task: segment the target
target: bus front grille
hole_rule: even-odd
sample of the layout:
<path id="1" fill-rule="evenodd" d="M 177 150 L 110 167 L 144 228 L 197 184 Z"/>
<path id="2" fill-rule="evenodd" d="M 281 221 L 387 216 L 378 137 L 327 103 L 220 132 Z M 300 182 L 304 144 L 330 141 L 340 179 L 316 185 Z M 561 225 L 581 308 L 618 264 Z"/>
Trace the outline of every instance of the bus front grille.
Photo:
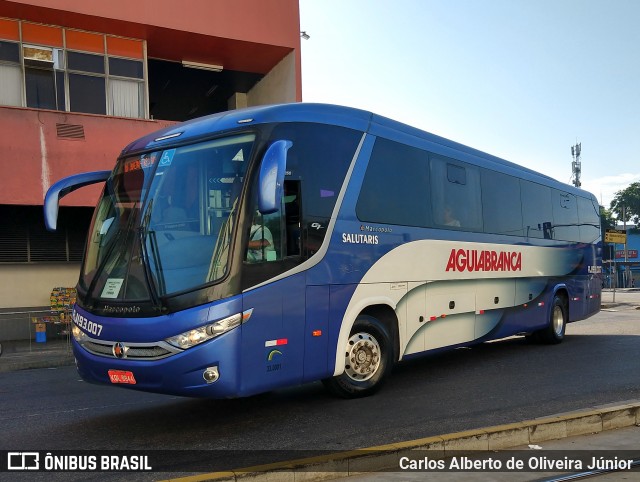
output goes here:
<path id="1" fill-rule="evenodd" d="M 91 339 L 79 343 L 83 348 L 94 355 L 110 358 L 133 360 L 155 360 L 162 359 L 182 351 L 164 342 L 148 343 L 134 343 L 114 342 Z"/>

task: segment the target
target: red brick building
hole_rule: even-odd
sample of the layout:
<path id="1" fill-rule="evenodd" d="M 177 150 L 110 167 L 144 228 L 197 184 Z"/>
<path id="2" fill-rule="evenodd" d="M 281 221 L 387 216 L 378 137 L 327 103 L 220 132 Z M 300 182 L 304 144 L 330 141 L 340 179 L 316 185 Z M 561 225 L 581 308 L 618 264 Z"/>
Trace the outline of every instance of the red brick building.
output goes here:
<path id="1" fill-rule="evenodd" d="M 191 0 L 179 3 L 165 0 L 90 2 L 79 0 L 40 0 L 12 1 L 0 0 L 0 173 L 0 285 L 0 308 L 48 305 L 49 291 L 55 286 L 75 286 L 86 231 L 99 190 L 96 186 L 75 192 L 63 200 L 57 234 L 45 232 L 42 217 L 42 201 L 47 188 L 59 178 L 79 172 L 112 168 L 119 151 L 133 139 L 172 123 L 230 109 L 263 104 L 301 101 L 299 6 L 297 0 Z"/>

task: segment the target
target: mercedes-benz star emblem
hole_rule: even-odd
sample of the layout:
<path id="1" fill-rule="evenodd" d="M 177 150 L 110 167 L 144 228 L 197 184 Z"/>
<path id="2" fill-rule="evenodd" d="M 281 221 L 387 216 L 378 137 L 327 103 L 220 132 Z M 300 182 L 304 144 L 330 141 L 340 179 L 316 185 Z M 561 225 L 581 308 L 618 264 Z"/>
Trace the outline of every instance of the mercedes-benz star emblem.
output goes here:
<path id="1" fill-rule="evenodd" d="M 116 343 L 115 343 L 112 349 L 113 355 L 117 358 L 121 359 L 125 357 L 126 352 L 125 347 L 122 343 L 118 342 Z"/>

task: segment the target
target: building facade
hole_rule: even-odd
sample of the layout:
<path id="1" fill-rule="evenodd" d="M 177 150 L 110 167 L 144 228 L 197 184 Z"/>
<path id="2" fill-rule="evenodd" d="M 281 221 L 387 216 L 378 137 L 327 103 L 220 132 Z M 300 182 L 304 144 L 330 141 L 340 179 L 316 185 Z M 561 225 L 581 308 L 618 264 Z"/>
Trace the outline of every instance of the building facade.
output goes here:
<path id="1" fill-rule="evenodd" d="M 604 263 L 605 271 L 604 284 L 606 288 L 640 288 L 640 229 L 633 227 L 627 229 L 621 225 L 616 228 L 626 230 L 627 234 L 627 245 L 607 243 L 605 249 Z"/>
<path id="2" fill-rule="evenodd" d="M 0 309 L 48 305 L 51 289 L 57 286 L 75 286 L 87 229 L 100 189 L 94 186 L 72 193 L 63 200 L 56 234 L 44 230 L 42 205 L 45 192 L 54 181 L 74 173 L 112 168 L 121 149 L 134 139 L 176 122 L 240 107 L 301 101 L 299 6 L 297 0 L 192 0 L 177 3 L 166 0 L 91 2 L 80 0 L 38 0 L 12 1 L 0 0 L 0 143 L 2 175 L 0 201 Z"/>

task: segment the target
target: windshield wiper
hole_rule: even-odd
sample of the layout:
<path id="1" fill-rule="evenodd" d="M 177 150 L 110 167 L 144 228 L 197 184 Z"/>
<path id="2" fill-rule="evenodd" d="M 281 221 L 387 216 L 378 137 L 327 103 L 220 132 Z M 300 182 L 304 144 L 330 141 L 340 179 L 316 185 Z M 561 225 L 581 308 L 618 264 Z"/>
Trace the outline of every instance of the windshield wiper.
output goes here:
<path id="1" fill-rule="evenodd" d="M 158 284 L 157 291 L 162 294 L 166 293 L 166 284 L 157 242 L 156 233 L 154 230 L 148 230 L 147 233 L 149 236 L 148 238 L 150 243 L 153 260 L 154 264 L 156 268 L 156 277 L 151 276 L 154 280 L 157 279 Z M 143 233 L 143 238 L 146 237 Z"/>
<path id="2" fill-rule="evenodd" d="M 233 205 L 217 239 L 208 273 L 208 282 L 219 278 L 218 271 L 221 267 L 226 271 L 229 255 L 228 248 L 231 243 L 234 223 L 235 210 L 238 202 L 237 197 Z M 222 267 L 220 261 L 226 253 L 226 261 Z"/>
<path id="3" fill-rule="evenodd" d="M 149 229 L 151 215 L 153 204 L 153 199 L 151 199 L 146 209 L 145 214 L 140 227 L 140 238 L 141 248 L 144 259 L 145 274 L 151 290 L 150 289 L 155 304 L 159 304 L 157 296 L 166 293 L 166 284 L 162 267 L 161 257 L 159 252 L 155 230 Z M 151 254 L 155 268 L 154 272 L 152 272 L 147 253 L 147 238 L 149 241 Z M 157 279 L 157 287 L 155 282 Z"/>

